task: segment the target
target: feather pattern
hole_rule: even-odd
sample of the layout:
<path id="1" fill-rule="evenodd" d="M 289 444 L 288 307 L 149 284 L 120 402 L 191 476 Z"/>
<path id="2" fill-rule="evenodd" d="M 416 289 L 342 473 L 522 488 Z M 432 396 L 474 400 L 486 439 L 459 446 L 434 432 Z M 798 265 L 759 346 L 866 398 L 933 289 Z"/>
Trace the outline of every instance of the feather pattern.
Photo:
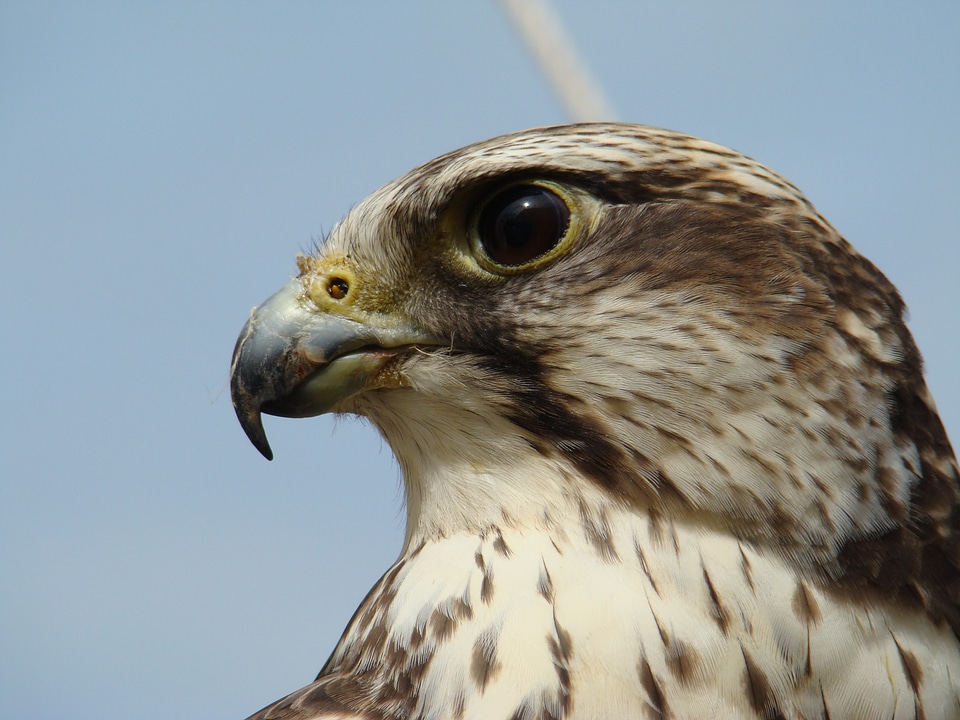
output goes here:
<path id="1" fill-rule="evenodd" d="M 920 355 L 903 320 L 904 305 L 894 286 L 838 233 L 790 182 L 734 151 L 678 133 L 636 125 L 586 124 L 536 129 L 479 143 L 429 162 L 371 195 L 338 224 L 314 256 L 300 259 L 299 296 L 305 312 L 342 316 L 385 337 L 400 326 L 437 340 L 390 348 L 359 391 L 343 396 L 331 410 L 365 416 L 382 432 L 400 462 L 406 494 L 407 530 L 401 556 L 364 600 L 316 682 L 256 714 L 254 718 L 505 718 L 860 719 L 960 717 L 960 485 L 956 460 L 924 382 Z M 498 267 L 478 241 L 476 217 L 499 190 L 528 184 L 547 189 L 565 202 L 572 219 L 556 247 L 517 266 Z"/>

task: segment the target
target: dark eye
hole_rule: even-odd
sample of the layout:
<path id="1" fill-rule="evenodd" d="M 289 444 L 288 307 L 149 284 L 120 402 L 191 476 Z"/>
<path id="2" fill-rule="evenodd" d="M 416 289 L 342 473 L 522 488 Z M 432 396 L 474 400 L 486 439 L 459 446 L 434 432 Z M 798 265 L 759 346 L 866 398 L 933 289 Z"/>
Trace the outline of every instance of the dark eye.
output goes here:
<path id="1" fill-rule="evenodd" d="M 522 265 L 552 250 L 566 234 L 570 218 L 570 211 L 562 199 L 548 189 L 533 185 L 521 185 L 509 188 L 494 196 L 482 210 L 478 223 L 479 240 L 487 256 L 496 263 L 506 266 L 517 266 Z"/>

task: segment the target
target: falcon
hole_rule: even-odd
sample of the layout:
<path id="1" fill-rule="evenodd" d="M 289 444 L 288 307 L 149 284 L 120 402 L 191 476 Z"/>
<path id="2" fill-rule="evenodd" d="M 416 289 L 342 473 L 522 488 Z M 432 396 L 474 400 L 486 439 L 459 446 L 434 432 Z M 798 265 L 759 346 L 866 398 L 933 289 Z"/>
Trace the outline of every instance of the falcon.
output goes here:
<path id="1" fill-rule="evenodd" d="M 271 458 L 261 414 L 304 417 L 330 412 L 362 415 L 379 430 L 397 457 L 405 487 L 406 533 L 399 557 L 364 599 L 315 682 L 253 715 L 256 719 L 681 720 L 851 720 L 960 719 L 960 486 L 957 462 L 922 374 L 921 356 L 904 322 L 904 304 L 891 282 L 841 236 L 787 180 L 738 152 L 680 133 L 628 124 L 580 124 L 528 130 L 472 145 L 427 163 L 369 196 L 337 225 L 313 255 L 297 258 L 299 274 L 251 314 L 233 353 L 231 389 L 238 418 L 255 447 Z"/>

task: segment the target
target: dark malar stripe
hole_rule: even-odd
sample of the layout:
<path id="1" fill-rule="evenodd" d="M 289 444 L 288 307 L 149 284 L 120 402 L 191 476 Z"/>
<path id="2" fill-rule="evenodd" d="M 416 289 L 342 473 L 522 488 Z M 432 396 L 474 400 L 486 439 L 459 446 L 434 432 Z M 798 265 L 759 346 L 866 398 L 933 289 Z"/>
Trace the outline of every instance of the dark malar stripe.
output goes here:
<path id="1" fill-rule="evenodd" d="M 512 358 L 508 360 L 489 356 L 484 359 L 484 365 L 498 375 L 512 379 L 506 415 L 515 424 L 527 432 L 529 440 L 540 453 L 546 456 L 560 455 L 578 469 L 582 475 L 606 490 L 624 499 L 635 496 L 637 488 L 643 486 L 635 458 L 610 439 L 598 421 L 591 418 L 587 407 L 573 396 L 550 388 L 543 379 L 543 370 L 536 360 Z"/>

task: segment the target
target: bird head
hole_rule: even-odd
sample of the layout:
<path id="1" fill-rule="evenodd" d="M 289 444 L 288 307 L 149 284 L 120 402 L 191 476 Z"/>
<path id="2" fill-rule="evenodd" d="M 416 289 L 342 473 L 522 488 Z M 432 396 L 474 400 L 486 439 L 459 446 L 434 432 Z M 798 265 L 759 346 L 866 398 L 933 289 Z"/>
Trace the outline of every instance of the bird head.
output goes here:
<path id="1" fill-rule="evenodd" d="M 903 321 L 903 302 L 885 276 L 851 247 L 791 183 L 739 153 L 687 135 L 636 125 L 588 124 L 534 129 L 478 143 L 433 160 L 379 190 L 349 212 L 312 256 L 298 258 L 299 275 L 253 312 L 235 347 L 231 394 L 242 426 L 259 451 L 271 458 L 260 413 L 300 417 L 332 412 L 368 417 L 393 447 L 405 479 L 409 541 L 502 521 L 550 524 L 567 509 L 586 518 L 601 501 L 623 510 L 719 527 L 833 578 L 848 575 L 870 583 L 892 563 L 923 564 L 917 548 L 946 536 L 956 523 L 957 469 L 948 441 L 923 381 L 920 356 Z M 843 555 L 869 554 L 861 564 Z"/>

